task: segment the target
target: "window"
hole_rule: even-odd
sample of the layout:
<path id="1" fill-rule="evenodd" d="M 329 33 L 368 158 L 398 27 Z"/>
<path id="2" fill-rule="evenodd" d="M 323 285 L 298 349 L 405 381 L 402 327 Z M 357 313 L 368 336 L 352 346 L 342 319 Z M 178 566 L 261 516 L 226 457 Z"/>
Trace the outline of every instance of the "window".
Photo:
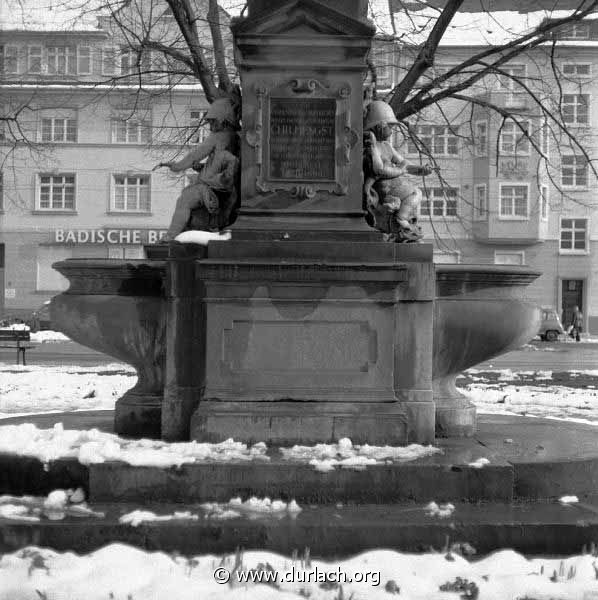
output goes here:
<path id="1" fill-rule="evenodd" d="M 561 183 L 563 187 L 587 187 L 588 183 L 588 164 L 586 158 L 580 155 L 566 155 L 561 157 Z"/>
<path id="2" fill-rule="evenodd" d="M 549 158 L 550 142 L 550 128 L 548 122 L 544 121 L 541 127 L 540 132 L 540 145 L 542 153 L 543 153 L 544 157 Z"/>
<path id="3" fill-rule="evenodd" d="M 587 250 L 587 219 L 583 218 L 561 218 L 560 245 L 560 251 L 567 253 L 585 253 Z"/>
<path id="4" fill-rule="evenodd" d="M 42 118 L 41 123 L 41 142 L 77 142 L 77 120 L 72 118 Z"/>
<path id="5" fill-rule="evenodd" d="M 148 120 L 138 120 L 131 118 L 129 119 L 114 119 L 112 122 L 112 143 L 133 144 L 142 144 L 149 143 L 151 137 L 150 132 L 151 128 Z"/>
<path id="6" fill-rule="evenodd" d="M 63 291 L 67 289 L 69 285 L 68 280 L 57 271 L 52 268 L 52 264 L 58 261 L 65 260 L 73 257 L 73 248 L 65 246 L 43 246 L 38 246 L 37 267 L 37 291 Z"/>
<path id="7" fill-rule="evenodd" d="M 143 246 L 139 245 L 133 245 L 129 246 L 108 246 L 108 258 L 117 259 L 141 259 L 145 258 L 145 254 Z"/>
<path id="8" fill-rule="evenodd" d="M 49 46 L 47 49 L 47 70 L 48 74 L 76 74 L 76 48 L 68 46 Z"/>
<path id="9" fill-rule="evenodd" d="M 541 219 L 545 221 L 548 220 L 548 201 L 549 189 L 547 185 L 540 185 L 540 205 Z"/>
<path id="10" fill-rule="evenodd" d="M 18 48 L 15 46 L 7 45 L 0 47 L 2 60 L 1 69 L 4 73 L 9 74 L 14 74 L 18 73 Z"/>
<path id="11" fill-rule="evenodd" d="M 80 74 L 89 74 L 92 72 L 91 53 L 91 48 L 88 46 L 78 46 L 77 51 L 77 72 Z"/>
<path id="12" fill-rule="evenodd" d="M 112 47 L 106 47 L 102 49 L 102 75 L 113 75 L 117 74 L 117 61 L 116 63 L 117 52 L 116 48 Z"/>
<path id="13" fill-rule="evenodd" d="M 190 112 L 190 127 L 189 142 L 193 144 L 198 144 L 204 141 L 209 133 L 209 128 L 207 124 L 204 120 L 207 113 L 207 110 L 198 110 L 192 109 Z"/>
<path id="14" fill-rule="evenodd" d="M 433 262 L 436 264 L 460 264 L 460 253 L 457 251 L 433 251 Z"/>
<path id="15" fill-rule="evenodd" d="M 589 120 L 589 110 L 590 96 L 587 94 L 564 94 L 562 100 L 562 106 L 563 122 L 570 124 L 588 124 Z"/>
<path id="16" fill-rule="evenodd" d="M 487 155 L 488 147 L 488 123 L 485 121 L 477 121 L 474 125 L 474 150 L 475 156 L 481 157 Z"/>
<path id="17" fill-rule="evenodd" d="M 479 184 L 474 187 L 474 220 L 486 220 L 488 216 L 487 188 L 486 184 Z"/>
<path id="18" fill-rule="evenodd" d="M 113 175 L 113 200 L 111 210 L 118 212 L 150 212 L 150 177 L 147 175 Z"/>
<path id="19" fill-rule="evenodd" d="M 430 152 L 434 155 L 458 155 L 458 139 L 455 131 L 446 126 L 428 125 L 420 125 L 415 128 L 415 134 L 419 141 L 419 145 L 422 146 L 424 151 Z M 408 142 L 408 153 L 413 154 L 417 154 L 418 152 L 416 143 L 410 139 Z"/>
<path id="20" fill-rule="evenodd" d="M 591 63 L 565 63 L 562 68 L 562 72 L 564 76 L 575 78 L 583 78 L 591 76 Z"/>
<path id="21" fill-rule="evenodd" d="M 120 48 L 120 70 L 121 74 L 126 75 L 134 74 L 149 70 L 150 66 L 151 58 L 149 53 L 141 53 L 127 46 Z"/>
<path id="22" fill-rule="evenodd" d="M 393 55 L 393 46 L 390 44 L 381 44 L 374 47 L 374 56 L 377 78 L 384 85 L 388 85 L 392 83 L 392 68 L 394 60 Z"/>
<path id="23" fill-rule="evenodd" d="M 28 46 L 28 73 L 38 74 L 42 72 L 42 46 Z"/>
<path id="24" fill-rule="evenodd" d="M 519 123 L 512 121 L 506 121 L 503 125 L 500 131 L 499 142 L 499 150 L 502 155 L 514 155 L 518 154 L 522 155 L 529 154 L 530 144 L 525 132 L 529 135 L 529 122 L 524 121 Z"/>
<path id="25" fill-rule="evenodd" d="M 503 251 L 499 252 L 495 251 L 494 260 L 495 264 L 514 265 L 521 265 L 525 264 L 525 255 L 523 251 L 505 252 Z"/>
<path id="26" fill-rule="evenodd" d="M 75 210 L 75 176 L 72 174 L 61 174 L 57 175 L 41 174 L 39 177 L 39 187 L 38 210 L 67 210 L 71 211 Z"/>
<path id="27" fill-rule="evenodd" d="M 563 39 L 574 39 L 582 40 L 589 39 L 589 32 L 590 34 L 589 24 L 585 23 L 576 23 L 565 26 L 562 29 L 559 37 Z"/>
<path id="28" fill-rule="evenodd" d="M 440 187 L 432 188 L 422 189 L 423 198 L 420 207 L 420 215 L 434 218 L 439 217 L 457 217 L 457 197 L 458 193 L 456 188 L 445 188 Z"/>
<path id="29" fill-rule="evenodd" d="M 528 185 L 520 185 L 500 184 L 500 217 L 506 219 L 528 219 Z"/>

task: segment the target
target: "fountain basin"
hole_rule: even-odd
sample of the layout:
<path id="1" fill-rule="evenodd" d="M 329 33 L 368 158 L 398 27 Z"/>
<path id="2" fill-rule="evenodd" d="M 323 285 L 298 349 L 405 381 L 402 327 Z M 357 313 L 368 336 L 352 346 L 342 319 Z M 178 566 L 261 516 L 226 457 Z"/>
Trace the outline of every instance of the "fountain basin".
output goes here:
<path id="1" fill-rule="evenodd" d="M 71 259 L 54 265 L 70 282 L 69 289 L 52 300 L 50 307 L 52 319 L 58 329 L 77 342 L 112 356 L 133 366 L 138 372 L 138 383 L 117 402 L 115 412 L 115 430 L 122 435 L 160 437 L 160 423 L 165 383 L 166 326 L 167 305 L 164 284 L 166 269 L 166 261 Z M 436 266 L 436 295 L 434 311 L 433 374 L 434 399 L 436 406 L 436 435 L 440 437 L 472 436 L 475 431 L 475 409 L 456 388 L 455 379 L 461 371 L 483 361 L 518 347 L 533 337 L 539 325 L 540 309 L 525 298 L 526 287 L 541 274 L 524 267 L 496 265 L 459 265 Z"/>
<path id="2" fill-rule="evenodd" d="M 457 265 L 436 265 L 436 295 L 434 317 L 433 371 L 434 400 L 436 405 L 436 437 L 469 437 L 475 433 L 475 407 L 457 390 L 455 382 L 458 374 L 464 370 L 489 359 L 519 347 L 534 337 L 540 325 L 541 313 L 539 307 L 526 299 L 526 289 L 541 273 L 522 266 L 490 265 Z"/>

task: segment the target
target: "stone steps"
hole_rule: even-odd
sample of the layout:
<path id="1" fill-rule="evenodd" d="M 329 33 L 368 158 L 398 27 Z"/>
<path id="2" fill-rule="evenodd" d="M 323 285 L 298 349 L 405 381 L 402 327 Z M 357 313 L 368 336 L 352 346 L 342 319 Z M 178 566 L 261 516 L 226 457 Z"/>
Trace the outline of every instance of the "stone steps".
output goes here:
<path id="1" fill-rule="evenodd" d="M 22 522 L 0 519 L 0 552 L 10 552 L 27 545 L 45 546 L 61 551 L 89 552 L 112 542 L 122 542 L 153 551 L 175 552 L 188 555 L 233 553 L 238 548 L 268 550 L 291 556 L 294 550 L 301 554 L 307 546 L 312 556 L 331 558 L 347 557 L 366 550 L 385 548 L 412 552 L 443 549 L 448 544 L 468 542 L 481 555 L 500 548 L 511 548 L 526 554 L 567 554 L 578 553 L 598 540 L 598 499 L 594 498 L 568 507 L 557 503 L 457 503 L 454 513 L 447 519 L 427 515 L 422 504 L 405 503 L 390 505 L 305 506 L 295 518 L 286 514 L 282 517 L 266 516 L 244 517 L 221 521 L 205 518 L 197 505 L 148 505 L 142 508 L 161 514 L 171 514 L 175 511 L 188 510 L 201 516 L 198 520 L 178 520 L 146 522 L 135 527 L 118 522 L 120 516 L 140 506 L 129 504 L 94 504 L 93 509 L 107 513 L 104 519 L 72 517 L 59 521 Z"/>

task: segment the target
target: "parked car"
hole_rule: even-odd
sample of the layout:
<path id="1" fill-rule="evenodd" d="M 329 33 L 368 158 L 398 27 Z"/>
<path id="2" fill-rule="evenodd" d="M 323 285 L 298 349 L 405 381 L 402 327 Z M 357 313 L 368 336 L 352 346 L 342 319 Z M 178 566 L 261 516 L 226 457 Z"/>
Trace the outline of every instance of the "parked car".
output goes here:
<path id="1" fill-rule="evenodd" d="M 51 330 L 52 327 L 49 310 L 50 301 L 46 301 L 40 308 L 33 311 L 30 318 L 27 321 L 28 324 L 33 332 L 44 330 Z"/>
<path id="2" fill-rule="evenodd" d="M 559 336 L 565 332 L 558 314 L 554 308 L 550 307 L 542 307 L 542 320 L 538 334 L 543 341 L 557 341 Z"/>

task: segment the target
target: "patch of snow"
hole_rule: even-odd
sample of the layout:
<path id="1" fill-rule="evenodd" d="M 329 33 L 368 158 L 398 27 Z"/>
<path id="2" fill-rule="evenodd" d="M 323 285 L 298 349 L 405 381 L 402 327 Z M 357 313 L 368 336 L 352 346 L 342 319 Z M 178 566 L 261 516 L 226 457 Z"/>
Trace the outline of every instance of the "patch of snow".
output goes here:
<path id="1" fill-rule="evenodd" d="M 486 465 L 490 464 L 490 460 L 484 457 L 481 457 L 476 460 L 472 462 L 468 463 L 468 466 L 478 469 L 482 468 Z"/>
<path id="2" fill-rule="evenodd" d="M 185 464 L 208 460 L 223 462 L 236 461 L 269 460 L 264 442 L 249 446 L 231 439 L 215 444 L 191 442 L 169 443 L 158 440 L 143 439 L 135 440 L 127 439 L 95 429 L 87 430 L 65 430 L 60 422 L 50 429 L 40 429 L 29 423 L 24 424 L 0 426 L 0 453 L 12 454 L 35 457 L 45 463 L 61 458 L 75 458 L 83 464 L 102 463 L 106 461 L 121 461 L 134 466 L 176 467 Z"/>
<path id="3" fill-rule="evenodd" d="M 0 518 L 12 520 L 26 521 L 35 522 L 40 521 L 40 517 L 36 515 L 31 514 L 28 506 L 16 504 L 0 504 Z"/>
<path id="4" fill-rule="evenodd" d="M 205 513 L 205 518 L 221 520 L 239 517 L 243 515 L 251 517 L 254 516 L 282 516 L 289 515 L 293 517 L 303 510 L 294 500 L 288 503 L 281 500 L 272 500 L 268 497 L 262 498 L 252 497 L 245 501 L 238 497 L 232 499 L 227 503 L 209 502 L 199 505 Z"/>
<path id="5" fill-rule="evenodd" d="M 83 502 L 84 492 L 79 487 L 77 490 L 67 489 L 69 490 L 58 489 L 51 492 L 47 497 L 39 496 L 18 496 L 4 495 L 0 496 L 0 518 L 15 519 L 30 521 L 40 521 L 42 517 L 51 520 L 62 520 L 67 516 L 104 518 L 104 513 L 94 511 Z"/>
<path id="6" fill-rule="evenodd" d="M 145 522 L 168 521 L 173 520 L 198 520 L 199 516 L 188 511 L 176 511 L 172 514 L 162 515 L 158 515 L 151 511 L 143 510 L 135 510 L 122 516 L 119 519 L 119 523 L 125 524 L 129 524 L 133 527 L 136 527 Z"/>
<path id="7" fill-rule="evenodd" d="M 426 505 L 424 509 L 428 515 L 441 518 L 446 518 L 451 517 L 455 510 L 455 506 L 451 503 L 441 504 L 440 505 L 433 501 Z"/>
<path id="8" fill-rule="evenodd" d="M 51 492 L 45 500 L 43 504 L 44 508 L 49 511 L 64 511 L 68 501 L 68 496 L 65 490 L 59 489 Z"/>
<path id="9" fill-rule="evenodd" d="M 544 386 L 506 384 L 501 381 L 494 383 L 481 383 L 476 381 L 468 384 L 459 389 L 467 398 L 473 402 L 480 414 L 505 414 L 530 416 L 544 418 L 552 418 L 574 422 L 598 425 L 598 390 L 594 388 L 574 388 L 557 385 L 542 385 Z M 584 371 L 583 375 L 596 376 L 593 371 Z M 571 371 L 571 376 L 576 373 Z"/>
<path id="10" fill-rule="evenodd" d="M 563 504 L 571 504 L 578 503 L 579 501 L 578 497 L 574 495 L 566 495 L 559 498 L 559 502 Z"/>
<path id="11" fill-rule="evenodd" d="M 480 599 L 532 598 L 574 600 L 592 596 L 597 590 L 594 567 L 595 557 L 589 554 L 554 558 L 527 558 L 511 550 L 501 550 L 479 560 L 471 560 L 455 552 L 448 561 L 443 553 L 433 552 L 413 554 L 384 550 L 368 551 L 345 560 L 322 561 L 313 559 L 307 567 L 298 560 L 268 551 L 249 551 L 226 556 L 208 555 L 184 557 L 142 550 L 125 544 L 114 543 L 84 555 L 31 546 L 0 556 L 1 587 L 0 600 L 38 600 L 42 594 L 48 598 L 84 598 L 88 600 L 105 600 L 110 597 L 191 600 L 206 598 L 217 600 L 239 599 L 250 600 L 300 600 L 306 597 L 316 600 L 327 600 L 340 596 L 337 590 L 324 590 L 315 577 L 308 582 L 308 572 L 346 573 L 349 577 L 357 573 L 370 573 L 370 580 L 343 584 L 342 598 L 379 599 L 392 597 L 385 590 L 388 581 L 394 581 L 401 600 L 426 600 L 434 598 L 457 598 L 459 593 L 440 592 L 440 587 L 461 578 L 476 585 Z M 234 571 L 263 570 L 265 564 L 279 575 L 277 585 L 238 585 Z M 214 570 L 219 567 L 230 570 L 230 585 L 219 585 L 214 578 Z M 293 571 L 301 575 L 301 584 L 289 576 Z"/>
<path id="12" fill-rule="evenodd" d="M 204 231 L 192 230 L 190 231 L 186 231 L 181 233 L 175 237 L 175 241 L 182 243 L 190 243 L 202 245 L 206 245 L 211 241 L 226 241 L 231 240 L 232 235 L 230 229 L 222 232 L 210 232 Z"/>
<path id="13" fill-rule="evenodd" d="M 383 464 L 390 462 L 405 462 L 436 454 L 442 453 L 442 449 L 432 446 L 425 446 L 417 444 L 411 444 L 407 446 L 385 446 L 355 445 L 347 438 L 343 438 L 336 444 L 317 444 L 313 446 L 296 445 L 290 448 L 280 448 L 284 459 L 291 461 L 308 462 L 318 471 L 325 473 L 331 471 L 337 467 L 361 470 L 370 465 Z"/>
<path id="14" fill-rule="evenodd" d="M 39 331 L 30 334 L 31 341 L 39 343 L 45 343 L 58 342 L 71 341 L 66 335 L 62 333 L 57 331 L 47 330 Z"/>
<path id="15" fill-rule="evenodd" d="M 30 327 L 27 325 L 23 323 L 15 323 L 13 324 L 12 324 L 0 327 L 0 330 L 9 331 L 30 331 Z"/>
<path id="16" fill-rule="evenodd" d="M 115 363 L 101 366 L 53 366 L 0 364 L 0 419 L 27 414 L 38 414 L 87 410 L 110 410 L 114 408 L 116 400 L 137 383 L 137 377 L 134 369 L 128 365 Z"/>

